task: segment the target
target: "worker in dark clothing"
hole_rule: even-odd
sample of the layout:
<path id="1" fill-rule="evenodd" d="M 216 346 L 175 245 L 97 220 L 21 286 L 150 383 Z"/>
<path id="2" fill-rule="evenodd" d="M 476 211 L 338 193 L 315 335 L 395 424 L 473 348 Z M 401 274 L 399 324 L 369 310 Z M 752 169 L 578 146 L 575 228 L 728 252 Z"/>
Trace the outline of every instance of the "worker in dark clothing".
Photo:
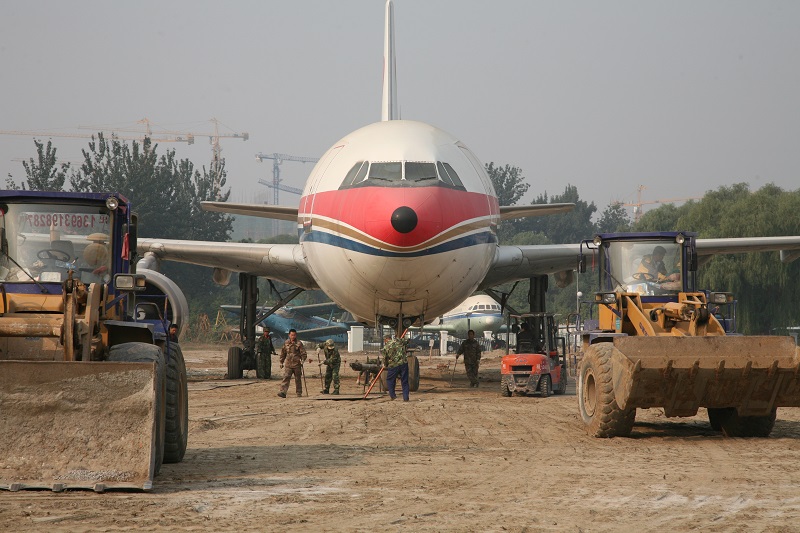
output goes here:
<path id="1" fill-rule="evenodd" d="M 328 339 L 323 343 L 319 344 L 319 349 L 322 349 L 325 356 L 325 359 L 322 364 L 327 366 L 326 371 L 324 385 L 324 389 L 320 392 L 323 394 L 329 394 L 331 382 L 335 386 L 332 394 L 337 395 L 339 394 L 340 383 L 339 374 L 341 359 L 339 351 L 332 339 Z"/>
<path id="2" fill-rule="evenodd" d="M 527 352 L 533 349 L 534 336 L 532 330 L 531 332 L 530 326 L 527 322 L 523 321 L 521 324 L 521 331 L 517 335 L 517 347 L 516 352 L 518 353 Z"/>
<path id="3" fill-rule="evenodd" d="M 179 331 L 178 325 L 173 323 L 169 327 L 169 341 L 171 342 L 175 342 L 175 343 L 179 342 L 178 335 L 178 329 Z"/>
<path id="4" fill-rule="evenodd" d="M 270 379 L 271 375 L 271 359 L 272 355 L 277 355 L 270 335 L 270 330 L 267 326 L 263 328 L 262 336 L 258 339 L 256 347 L 257 375 L 258 379 Z"/>
<path id="5" fill-rule="evenodd" d="M 464 362 L 467 374 L 470 381 L 470 387 L 478 387 L 479 383 L 478 378 L 478 370 L 480 362 L 482 349 L 480 344 L 475 338 L 475 334 L 474 330 L 468 330 L 468 339 L 463 341 L 456 354 L 456 364 L 458 359 L 459 355 L 464 355 Z"/>
<path id="6" fill-rule="evenodd" d="M 393 340 L 387 336 L 384 340 L 385 344 L 382 350 L 383 360 L 383 365 L 387 372 L 387 388 L 391 400 L 396 399 L 396 392 L 395 390 L 397 377 L 400 377 L 403 401 L 409 401 L 409 369 L 407 359 L 407 351 L 408 340 L 404 338 L 395 339 Z"/>

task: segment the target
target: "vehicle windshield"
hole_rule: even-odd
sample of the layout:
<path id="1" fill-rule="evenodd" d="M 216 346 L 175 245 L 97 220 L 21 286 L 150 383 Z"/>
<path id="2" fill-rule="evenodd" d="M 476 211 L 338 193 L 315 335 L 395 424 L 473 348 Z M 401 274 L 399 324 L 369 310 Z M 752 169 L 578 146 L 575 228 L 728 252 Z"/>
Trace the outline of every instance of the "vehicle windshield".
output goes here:
<path id="1" fill-rule="evenodd" d="M 653 295 L 677 293 L 682 290 L 683 284 L 681 277 L 681 246 L 672 241 L 654 240 L 632 242 L 628 241 L 610 242 L 605 254 L 605 271 L 603 277 L 604 290 L 613 291 L 635 292 L 644 295 Z"/>
<path id="2" fill-rule="evenodd" d="M 60 282 L 66 280 L 70 269 L 74 271 L 73 277 L 86 283 L 108 281 L 111 273 L 111 260 L 110 239 L 112 224 L 106 208 L 97 206 L 63 205 L 30 203 L 0 205 L 0 230 L 2 234 L 2 252 L 0 256 L 0 281 L 13 282 Z"/>

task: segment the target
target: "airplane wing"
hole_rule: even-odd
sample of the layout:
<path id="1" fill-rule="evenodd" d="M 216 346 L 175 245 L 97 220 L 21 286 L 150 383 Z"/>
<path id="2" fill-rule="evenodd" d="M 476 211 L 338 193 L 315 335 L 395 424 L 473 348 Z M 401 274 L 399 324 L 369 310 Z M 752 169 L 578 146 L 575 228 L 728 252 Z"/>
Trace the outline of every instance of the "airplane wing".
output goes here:
<path id="1" fill-rule="evenodd" d="M 573 210 L 576 204 L 571 203 L 552 203 L 550 204 L 538 204 L 515 206 L 501 206 L 500 209 L 501 220 L 505 220 L 530 217 L 559 214 L 569 212 Z"/>
<path id="2" fill-rule="evenodd" d="M 281 281 L 308 290 L 320 289 L 307 268 L 300 246 L 295 244 L 266 244 L 196 241 L 140 238 L 136 249 L 141 254 L 149 252 L 160 260 L 174 261 L 222 269 L 232 272 L 243 272 Z"/>
<path id="3" fill-rule="evenodd" d="M 298 208 L 272 205 L 250 204 L 243 204 L 223 202 L 204 201 L 200 203 L 203 210 L 209 211 L 252 216 L 266 218 L 286 220 L 294 222 L 298 221 Z"/>
<path id="4" fill-rule="evenodd" d="M 489 288 L 498 285 L 535 276 L 573 270 L 577 269 L 577 260 L 580 250 L 580 244 L 565 244 L 561 245 L 498 246 L 491 268 L 478 290 Z M 788 263 L 800 257 L 800 236 L 780 236 L 775 237 L 724 238 L 712 239 L 697 239 L 696 244 L 697 253 L 702 261 L 710 260 L 714 255 L 756 252 L 779 251 L 782 263 Z"/>

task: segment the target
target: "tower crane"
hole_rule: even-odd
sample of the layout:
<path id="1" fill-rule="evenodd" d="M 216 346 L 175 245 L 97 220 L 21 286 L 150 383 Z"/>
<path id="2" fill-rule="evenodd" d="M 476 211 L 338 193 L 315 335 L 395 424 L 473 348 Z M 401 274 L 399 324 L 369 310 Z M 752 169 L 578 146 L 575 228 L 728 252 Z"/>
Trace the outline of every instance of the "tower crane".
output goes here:
<path id="1" fill-rule="evenodd" d="M 309 162 L 314 163 L 319 162 L 318 158 L 288 155 L 279 153 L 265 154 L 260 152 L 255 156 L 258 162 L 262 162 L 266 159 L 273 159 L 273 178 L 271 183 L 267 180 L 259 179 L 259 183 L 274 189 L 274 205 L 279 205 L 279 191 L 283 191 L 299 195 L 302 194 L 302 189 L 288 186 L 281 184 L 280 171 L 280 165 L 285 161 L 293 161 L 305 163 Z"/>
<path id="2" fill-rule="evenodd" d="M 649 201 L 642 201 L 642 191 L 647 187 L 643 185 L 639 185 L 637 192 L 637 201 L 634 203 L 622 203 L 621 205 L 628 207 L 633 207 L 634 222 L 639 222 L 643 214 L 642 207 L 644 205 L 653 204 L 681 202 L 691 200 L 702 199 L 702 197 L 686 197 L 682 198 L 660 199 Z"/>

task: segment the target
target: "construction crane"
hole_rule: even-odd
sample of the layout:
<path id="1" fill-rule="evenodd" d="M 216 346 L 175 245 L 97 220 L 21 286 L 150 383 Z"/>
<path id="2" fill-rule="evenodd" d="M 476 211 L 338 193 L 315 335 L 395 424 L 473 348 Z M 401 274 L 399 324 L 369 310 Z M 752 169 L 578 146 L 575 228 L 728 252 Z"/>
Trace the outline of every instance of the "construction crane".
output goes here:
<path id="1" fill-rule="evenodd" d="M 661 199 L 649 201 L 642 201 L 642 191 L 647 187 L 643 185 L 639 185 L 637 192 L 637 201 L 634 203 L 621 203 L 621 205 L 628 207 L 633 207 L 634 222 L 639 222 L 643 214 L 642 206 L 650 204 L 664 204 L 669 203 L 682 202 L 691 200 L 702 199 L 702 197 L 687 197 L 681 198 Z"/>
<path id="2" fill-rule="evenodd" d="M 292 161 L 306 163 L 316 163 L 320 159 L 310 157 L 294 156 L 280 153 L 266 154 L 259 152 L 255 157 L 261 163 L 266 159 L 273 159 L 273 178 L 271 182 L 267 180 L 259 179 L 259 183 L 274 189 L 274 205 L 279 205 L 279 191 L 287 192 L 298 195 L 302 194 L 302 189 L 288 186 L 281 184 L 280 171 L 280 165 L 285 161 Z"/>

